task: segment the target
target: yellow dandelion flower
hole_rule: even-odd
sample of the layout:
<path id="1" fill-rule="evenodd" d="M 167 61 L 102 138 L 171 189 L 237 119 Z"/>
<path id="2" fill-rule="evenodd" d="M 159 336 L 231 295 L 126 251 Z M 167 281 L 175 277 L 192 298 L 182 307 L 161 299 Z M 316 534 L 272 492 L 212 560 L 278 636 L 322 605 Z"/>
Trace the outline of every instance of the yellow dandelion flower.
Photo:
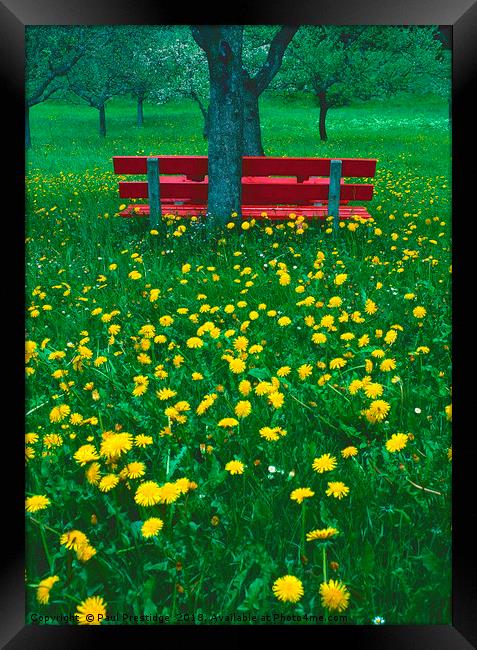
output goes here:
<path id="1" fill-rule="evenodd" d="M 282 407 L 284 403 L 284 394 L 278 391 L 273 391 L 268 394 L 268 400 L 271 405 L 276 409 L 278 409 Z"/>
<path id="2" fill-rule="evenodd" d="M 372 315 L 376 313 L 378 310 L 376 303 L 370 299 L 367 299 L 365 303 L 365 311 L 368 315 Z"/>
<path id="3" fill-rule="evenodd" d="M 326 453 L 319 457 L 314 459 L 312 466 L 315 471 L 319 473 L 322 473 L 326 471 L 331 471 L 335 469 L 337 465 L 336 457 L 330 455 L 330 454 Z"/>
<path id="4" fill-rule="evenodd" d="M 422 306 L 416 306 L 413 310 L 413 314 L 415 318 L 420 319 L 424 318 L 425 317 L 427 313 L 426 309 Z"/>
<path id="5" fill-rule="evenodd" d="M 386 372 L 388 372 L 395 369 L 396 367 L 396 363 L 395 359 L 390 358 L 386 359 L 385 359 L 381 362 L 380 367 L 381 371 Z"/>
<path id="6" fill-rule="evenodd" d="M 190 486 L 192 482 L 191 483 L 188 478 L 184 477 L 176 480 L 175 483 L 181 494 L 185 494 L 190 490 Z"/>
<path id="7" fill-rule="evenodd" d="M 49 604 L 50 591 L 55 583 L 59 581 L 59 577 L 56 575 L 44 579 L 38 584 L 37 593 L 36 592 L 37 601 L 41 604 Z"/>
<path id="8" fill-rule="evenodd" d="M 332 538 L 340 533 L 336 528 L 330 527 L 323 529 L 316 529 L 309 532 L 306 536 L 307 541 L 311 541 L 319 539 L 320 540 L 326 540 Z"/>
<path id="9" fill-rule="evenodd" d="M 349 493 L 349 488 L 342 482 L 338 481 L 336 482 L 328 482 L 328 488 L 326 491 L 326 496 L 332 496 L 341 500 L 345 496 Z"/>
<path id="10" fill-rule="evenodd" d="M 363 386 L 363 384 L 361 380 L 355 379 L 349 384 L 348 389 L 349 393 L 353 395 L 357 393 Z"/>
<path id="11" fill-rule="evenodd" d="M 62 405 L 55 406 L 51 411 L 49 415 L 50 422 L 55 423 L 60 422 L 66 418 L 70 414 L 71 410 L 69 406 L 64 404 L 60 404 Z"/>
<path id="12" fill-rule="evenodd" d="M 233 346 L 235 350 L 240 351 L 244 351 L 247 349 L 249 341 L 248 340 L 245 336 L 238 336 L 233 342 Z"/>
<path id="13" fill-rule="evenodd" d="M 161 401 L 165 401 L 174 397 L 177 395 L 177 392 L 171 389 L 167 388 L 163 388 L 158 391 L 156 391 L 156 395 Z"/>
<path id="14" fill-rule="evenodd" d="M 100 464 L 94 461 L 88 468 L 85 473 L 86 478 L 89 483 L 96 486 L 99 482 L 101 475 L 100 468 Z"/>
<path id="15" fill-rule="evenodd" d="M 326 315 L 321 318 L 320 323 L 321 326 L 325 327 L 329 330 L 331 330 L 333 326 L 335 321 L 334 316 L 330 315 Z"/>
<path id="16" fill-rule="evenodd" d="M 300 504 L 305 500 L 303 499 L 312 497 L 315 493 L 308 487 L 298 488 L 292 491 L 290 495 L 290 499 L 295 501 Z"/>
<path id="17" fill-rule="evenodd" d="M 108 474 L 101 478 L 99 485 L 99 489 L 103 492 L 108 492 L 119 484 L 119 479 L 117 475 L 113 474 Z"/>
<path id="18" fill-rule="evenodd" d="M 386 334 L 384 338 L 385 343 L 389 345 L 391 345 L 396 341 L 397 337 L 397 333 L 395 330 L 391 329 Z"/>
<path id="19" fill-rule="evenodd" d="M 28 497 L 25 501 L 25 510 L 28 512 L 36 512 L 40 510 L 46 509 L 51 503 L 49 498 L 44 495 L 35 495 Z"/>
<path id="20" fill-rule="evenodd" d="M 164 523 L 160 518 L 155 517 L 151 517 L 145 521 L 142 525 L 141 530 L 142 536 L 145 538 L 150 538 L 156 536 L 163 527 Z"/>
<path id="21" fill-rule="evenodd" d="M 331 611 L 336 610 L 340 612 L 344 611 L 348 607 L 350 595 L 345 585 L 342 582 L 331 579 L 327 582 L 325 582 L 320 585 L 319 594 L 320 592 L 323 607 Z"/>
<path id="22" fill-rule="evenodd" d="M 385 419 L 391 409 L 389 403 L 383 400 L 374 400 L 371 404 L 366 414 L 370 422 L 379 422 Z"/>
<path id="23" fill-rule="evenodd" d="M 153 481 L 146 481 L 138 486 L 134 499 L 139 505 L 146 506 L 150 506 L 154 505 L 160 501 L 161 497 L 161 489 L 157 483 Z"/>
<path id="24" fill-rule="evenodd" d="M 358 347 L 363 347 L 369 344 L 370 340 L 369 336 L 366 334 L 365 334 L 358 339 Z"/>
<path id="25" fill-rule="evenodd" d="M 147 339 L 153 338 L 155 335 L 156 331 L 154 325 L 150 324 L 146 324 L 140 328 L 139 333 L 142 336 Z"/>
<path id="26" fill-rule="evenodd" d="M 236 460 L 233 460 L 228 462 L 225 466 L 225 470 L 229 472 L 232 475 L 239 474 L 243 474 L 245 465 L 240 461 Z"/>
<path id="27" fill-rule="evenodd" d="M 298 602 L 304 594 L 304 591 L 302 583 L 298 578 L 292 575 L 286 575 L 277 579 L 274 583 L 272 587 L 273 592 L 277 599 L 283 602 Z"/>
<path id="28" fill-rule="evenodd" d="M 244 400 L 238 402 L 235 408 L 235 414 L 240 418 L 244 418 L 249 416 L 252 411 L 252 407 L 250 401 Z"/>
<path id="29" fill-rule="evenodd" d="M 86 562 L 90 560 L 97 552 L 95 548 L 88 543 L 79 545 L 76 551 L 78 560 L 82 562 Z"/>
<path id="30" fill-rule="evenodd" d="M 382 384 L 370 382 L 364 386 L 364 391 L 367 398 L 373 399 L 382 395 L 384 390 Z"/>
<path id="31" fill-rule="evenodd" d="M 341 451 L 341 454 L 343 458 L 349 458 L 357 455 L 358 453 L 358 449 L 353 446 L 349 446 L 347 447 Z"/>
<path id="32" fill-rule="evenodd" d="M 60 540 L 60 544 L 66 546 L 66 548 L 72 550 L 77 551 L 80 547 L 89 543 L 87 536 L 82 532 L 78 530 L 71 530 L 61 535 Z"/>
<path id="33" fill-rule="evenodd" d="M 203 347 L 204 343 L 204 342 L 200 337 L 196 336 L 188 339 L 186 342 L 187 347 L 191 349 L 195 349 Z"/>
<path id="34" fill-rule="evenodd" d="M 127 432 L 121 432 L 123 433 L 112 434 L 101 442 L 100 453 L 101 455 L 109 459 L 116 459 L 123 453 L 129 452 L 133 445 L 133 435 Z"/>
<path id="35" fill-rule="evenodd" d="M 77 620 L 79 625 L 100 625 L 106 616 L 106 604 L 102 597 L 98 596 L 94 596 L 85 599 L 78 606 L 76 611 L 77 615 Z"/>
<path id="36" fill-rule="evenodd" d="M 179 497 L 181 493 L 180 487 L 175 483 L 168 482 L 160 487 L 159 502 L 164 504 L 169 504 L 175 502 Z"/>
<path id="37" fill-rule="evenodd" d="M 312 366 L 308 364 L 302 364 L 297 370 L 297 372 L 301 380 L 303 381 L 312 374 L 313 370 Z"/>
<path id="38" fill-rule="evenodd" d="M 152 436 L 148 436 L 144 434 L 140 434 L 136 436 L 135 435 L 134 444 L 136 446 L 145 448 L 148 445 L 153 444 L 153 440 Z"/>
<path id="39" fill-rule="evenodd" d="M 239 423 L 237 419 L 230 417 L 229 417 L 221 419 L 218 423 L 218 426 L 225 428 L 230 428 L 238 425 Z"/>
<path id="40" fill-rule="evenodd" d="M 242 359 L 236 358 L 232 358 L 229 362 L 229 368 L 233 373 L 238 374 L 242 373 L 246 369 L 246 365 L 244 361 Z"/>
<path id="41" fill-rule="evenodd" d="M 80 447 L 74 455 L 73 457 L 80 466 L 83 466 L 89 462 L 100 459 L 98 453 L 93 444 L 87 444 Z"/>
<path id="42" fill-rule="evenodd" d="M 239 384 L 238 388 L 240 393 L 244 396 L 245 396 L 249 395 L 252 389 L 252 386 L 249 380 L 242 380 Z"/>
<path id="43" fill-rule="evenodd" d="M 397 433 L 392 435 L 390 439 L 386 441 L 386 448 L 389 452 L 394 453 L 400 451 L 406 447 L 408 439 L 408 435 L 401 433 Z"/>
<path id="44" fill-rule="evenodd" d="M 318 344 L 322 344 L 326 343 L 327 339 L 327 336 L 323 333 L 319 332 L 315 332 L 312 336 L 311 338 L 312 342 L 318 345 Z"/>
<path id="45" fill-rule="evenodd" d="M 339 286 L 341 285 L 347 280 L 348 276 L 347 274 L 343 273 L 337 275 L 334 280 L 335 285 Z"/>
<path id="46" fill-rule="evenodd" d="M 268 441 L 275 441 L 279 439 L 279 434 L 277 430 L 277 428 L 263 427 L 259 430 L 259 435 Z"/>
<path id="47" fill-rule="evenodd" d="M 126 476 L 131 479 L 139 478 L 145 474 L 146 467 L 144 463 L 139 461 L 135 461 L 128 464 L 125 469 L 126 471 Z"/>
<path id="48" fill-rule="evenodd" d="M 343 367 L 347 364 L 346 360 L 340 357 L 333 359 L 329 362 L 329 365 L 330 369 L 339 369 Z"/>

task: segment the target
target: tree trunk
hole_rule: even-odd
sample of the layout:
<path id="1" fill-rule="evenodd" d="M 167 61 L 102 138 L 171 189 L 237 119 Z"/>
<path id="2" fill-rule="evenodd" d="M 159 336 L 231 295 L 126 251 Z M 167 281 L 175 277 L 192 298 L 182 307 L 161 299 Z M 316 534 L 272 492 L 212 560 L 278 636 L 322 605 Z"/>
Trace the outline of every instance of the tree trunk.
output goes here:
<path id="1" fill-rule="evenodd" d="M 99 134 L 102 138 L 106 136 L 106 120 L 105 109 L 105 105 L 101 105 L 99 109 Z"/>
<path id="2" fill-rule="evenodd" d="M 328 108 L 329 108 L 326 97 L 326 92 L 321 92 L 318 94 L 320 109 L 319 122 L 319 126 L 320 138 L 323 142 L 327 140 L 326 124 L 326 119 Z"/>
<path id="3" fill-rule="evenodd" d="M 207 226 L 223 226 L 233 213 L 241 214 L 241 192 L 243 137 L 243 109 L 242 54 L 243 26 L 202 26 L 197 28 L 194 37 L 207 54 L 210 79 L 208 168 L 209 183 L 208 192 Z"/>
<path id="4" fill-rule="evenodd" d="M 29 115 L 29 108 L 28 104 L 25 104 L 25 149 L 28 150 L 31 146 L 30 124 Z"/>
<path id="5" fill-rule="evenodd" d="M 282 26 L 275 34 L 271 42 L 266 61 L 253 78 L 245 69 L 243 70 L 244 98 L 244 155 L 257 156 L 265 156 L 261 139 L 261 130 L 259 110 L 259 97 L 269 85 L 280 68 L 285 50 L 299 27 L 293 26 Z"/>
<path id="6" fill-rule="evenodd" d="M 245 86 L 244 91 L 244 114 L 243 137 L 243 155 L 248 156 L 265 156 L 261 138 L 261 130 L 259 110 L 259 98 L 257 94 L 249 90 Z"/>
<path id="7" fill-rule="evenodd" d="M 137 126 L 138 126 L 142 127 L 144 122 L 143 113 L 143 97 L 138 95 L 137 100 Z"/>
<path id="8" fill-rule="evenodd" d="M 204 120 L 203 129 L 203 138 L 207 140 L 208 140 L 209 134 L 209 122 L 210 118 L 209 113 L 209 106 L 206 110 L 202 111 Z"/>

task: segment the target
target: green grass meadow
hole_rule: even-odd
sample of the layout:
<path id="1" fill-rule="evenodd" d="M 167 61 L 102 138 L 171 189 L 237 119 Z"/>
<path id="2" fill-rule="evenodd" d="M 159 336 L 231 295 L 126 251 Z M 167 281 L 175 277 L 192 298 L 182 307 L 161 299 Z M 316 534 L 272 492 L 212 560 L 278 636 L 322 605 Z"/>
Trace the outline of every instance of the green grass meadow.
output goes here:
<path id="1" fill-rule="evenodd" d="M 26 157 L 26 306 L 27 620 L 59 625 L 61 617 L 75 612 L 81 625 L 89 612 L 99 624 L 168 622 L 174 624 L 269 623 L 370 625 L 379 616 L 387 624 L 449 624 L 451 620 L 451 143 L 447 103 L 436 97 L 406 95 L 329 110 L 327 142 L 319 141 L 318 108 L 307 96 L 289 100 L 265 94 L 261 106 L 263 143 L 267 155 L 378 158 L 374 197 L 367 208 L 374 219 L 342 222 L 337 238 L 326 221 L 302 225 L 299 211 L 286 222 L 256 221 L 247 230 L 233 218 L 214 244 L 204 246 L 189 219 L 164 218 L 164 232 L 150 231 L 147 221 L 119 219 L 118 177 L 112 171 L 112 155 L 207 154 L 200 111 L 193 102 L 144 105 L 145 126 L 135 126 L 135 103 L 122 97 L 107 104 L 107 138 L 98 136 L 98 111 L 52 100 L 31 109 L 32 148 Z M 302 588 L 286 594 L 273 586 L 284 576 L 294 576 Z M 299 489 L 308 488 L 310 495 L 296 501 Z"/>

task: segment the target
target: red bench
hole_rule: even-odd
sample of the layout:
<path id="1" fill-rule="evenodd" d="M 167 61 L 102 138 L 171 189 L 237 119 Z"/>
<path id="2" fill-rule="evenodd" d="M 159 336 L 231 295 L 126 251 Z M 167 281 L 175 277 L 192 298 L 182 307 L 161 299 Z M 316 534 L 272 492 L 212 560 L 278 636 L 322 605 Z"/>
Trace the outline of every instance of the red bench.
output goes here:
<path id="1" fill-rule="evenodd" d="M 343 159 L 244 157 L 242 183 L 242 218 L 253 218 L 288 219 L 291 212 L 309 219 L 333 215 L 335 228 L 339 219 L 346 219 L 355 215 L 365 218 L 371 217 L 365 207 L 348 205 L 349 201 L 371 201 L 374 185 L 362 183 L 344 183 L 343 178 L 372 178 L 375 174 L 377 159 Z M 120 181 L 119 186 L 119 196 L 126 199 L 137 198 L 149 198 L 149 204 L 130 204 L 119 214 L 124 217 L 149 217 L 153 228 L 159 221 L 162 211 L 179 216 L 201 216 L 206 214 L 208 189 L 207 156 L 114 156 L 113 160 L 114 172 L 121 175 L 147 175 L 147 181 Z"/>

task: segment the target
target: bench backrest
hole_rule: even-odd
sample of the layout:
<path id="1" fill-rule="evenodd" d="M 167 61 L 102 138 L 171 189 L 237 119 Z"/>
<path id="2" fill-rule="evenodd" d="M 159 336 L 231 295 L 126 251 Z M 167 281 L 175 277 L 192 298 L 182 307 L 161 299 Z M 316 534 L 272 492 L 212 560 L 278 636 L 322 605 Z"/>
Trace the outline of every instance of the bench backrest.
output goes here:
<path id="1" fill-rule="evenodd" d="M 244 205 L 290 204 L 329 200 L 330 182 L 313 183 L 313 177 L 329 177 L 332 159 L 260 157 L 243 157 L 242 176 L 247 178 L 242 187 L 242 201 Z M 160 190 L 161 199 L 184 199 L 196 203 L 207 203 L 208 182 L 207 180 L 208 160 L 207 156 L 157 156 L 161 175 Z M 341 177 L 368 178 L 375 176 L 376 159 L 361 159 L 341 158 Z M 150 156 L 117 156 L 113 158 L 114 173 L 124 175 L 141 175 L 147 173 L 147 161 Z M 347 183 L 340 186 L 340 200 L 362 201 L 371 200 L 373 193 L 373 185 L 367 184 Z M 120 198 L 148 198 L 148 183 L 140 181 L 124 181 L 119 184 Z"/>

